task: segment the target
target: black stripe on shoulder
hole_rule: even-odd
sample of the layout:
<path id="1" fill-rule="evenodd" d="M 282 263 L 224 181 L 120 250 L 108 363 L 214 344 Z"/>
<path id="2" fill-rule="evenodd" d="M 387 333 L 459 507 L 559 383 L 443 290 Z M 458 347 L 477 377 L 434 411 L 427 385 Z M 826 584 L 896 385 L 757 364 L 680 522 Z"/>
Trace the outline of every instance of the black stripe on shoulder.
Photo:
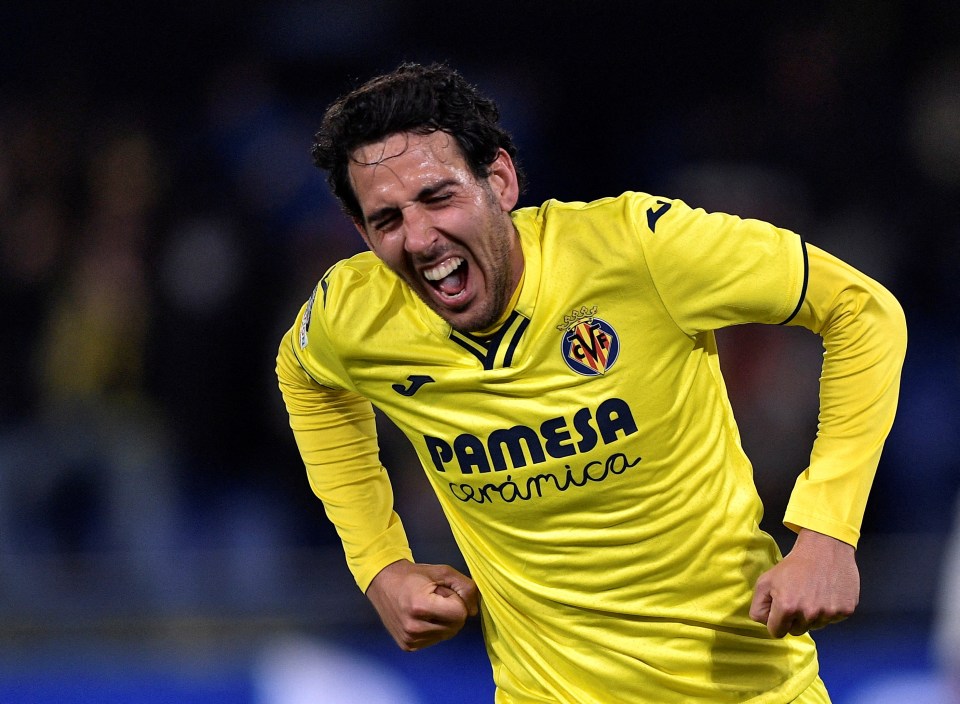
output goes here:
<path id="1" fill-rule="evenodd" d="M 788 323 L 797 315 L 801 308 L 807 291 L 809 276 L 809 265 L 807 247 L 806 242 L 801 239 L 801 246 L 803 257 L 803 263 L 804 269 L 802 286 L 798 302 L 791 314 L 783 321 L 778 325 L 784 325 Z"/>

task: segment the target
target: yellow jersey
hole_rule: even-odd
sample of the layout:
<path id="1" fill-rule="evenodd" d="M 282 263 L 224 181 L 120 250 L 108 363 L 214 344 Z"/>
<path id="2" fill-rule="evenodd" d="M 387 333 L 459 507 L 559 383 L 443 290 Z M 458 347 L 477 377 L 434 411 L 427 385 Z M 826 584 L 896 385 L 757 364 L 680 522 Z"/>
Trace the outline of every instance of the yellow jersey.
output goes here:
<path id="1" fill-rule="evenodd" d="M 713 330 L 745 322 L 804 324 L 820 333 L 828 328 L 846 351 L 851 317 L 838 314 L 854 279 L 887 311 L 900 309 L 885 289 L 789 232 L 760 221 L 693 209 L 682 202 L 634 192 L 589 203 L 549 202 L 512 213 L 526 261 L 523 282 L 504 323 L 486 336 L 454 332 L 371 253 L 358 254 L 328 270 L 281 344 L 277 373 L 313 489 L 340 533 L 350 568 L 362 590 L 385 565 L 412 555 L 393 505 L 388 476 L 379 463 L 371 404 L 383 411 L 411 440 L 481 594 L 481 619 L 500 703 L 789 702 L 815 679 L 818 668 L 814 643 L 808 635 L 776 639 L 747 615 L 757 578 L 781 557 L 773 539 L 759 529 L 762 508 L 722 380 Z M 837 363 L 871 376 L 881 402 L 840 380 L 824 398 L 821 430 L 810 467 L 800 476 L 785 520 L 856 544 L 866 497 L 896 403 L 899 360 L 876 360 L 871 346 L 862 355 L 836 354 Z M 808 293 L 814 283 L 828 304 Z M 851 412 L 868 413 L 855 422 L 847 420 Z"/>

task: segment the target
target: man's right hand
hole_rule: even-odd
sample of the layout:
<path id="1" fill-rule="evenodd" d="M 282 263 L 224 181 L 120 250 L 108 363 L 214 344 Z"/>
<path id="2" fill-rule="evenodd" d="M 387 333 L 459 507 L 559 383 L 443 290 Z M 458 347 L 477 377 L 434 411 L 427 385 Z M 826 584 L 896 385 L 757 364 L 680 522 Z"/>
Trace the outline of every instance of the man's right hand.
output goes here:
<path id="1" fill-rule="evenodd" d="M 371 582 L 366 592 L 388 631 L 400 647 L 406 651 L 415 651 L 453 637 L 460 631 L 468 617 L 478 614 L 479 592 L 474 581 L 451 567 L 444 565 L 417 564 L 401 559 L 383 568 Z"/>

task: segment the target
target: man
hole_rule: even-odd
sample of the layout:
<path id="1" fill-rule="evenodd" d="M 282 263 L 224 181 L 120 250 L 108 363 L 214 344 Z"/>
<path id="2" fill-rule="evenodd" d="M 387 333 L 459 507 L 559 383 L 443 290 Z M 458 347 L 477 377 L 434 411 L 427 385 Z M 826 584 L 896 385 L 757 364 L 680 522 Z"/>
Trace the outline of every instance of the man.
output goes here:
<path id="1" fill-rule="evenodd" d="M 633 192 L 591 203 L 558 203 L 515 209 L 523 181 L 511 137 L 499 127 L 496 107 L 448 67 L 404 65 L 339 99 L 327 112 L 312 153 L 370 250 L 330 268 L 282 342 L 278 359 L 280 385 L 311 484 L 340 535 L 351 571 L 401 648 L 414 651 L 455 635 L 468 617 L 480 612 L 499 702 L 827 702 L 809 631 L 851 615 L 860 594 L 854 553 L 866 499 L 895 407 L 906 336 L 901 307 L 883 287 L 788 231 L 760 222 L 692 209 L 680 201 Z M 758 528 L 762 510 L 720 375 L 713 330 L 744 322 L 802 325 L 822 335 L 825 347 L 819 431 L 807 470 L 799 477 L 784 520 L 798 534 L 794 548 L 782 559 L 773 540 Z M 372 404 L 381 409 L 411 439 L 472 574 L 415 562 L 393 505 L 389 478 L 379 462 Z"/>

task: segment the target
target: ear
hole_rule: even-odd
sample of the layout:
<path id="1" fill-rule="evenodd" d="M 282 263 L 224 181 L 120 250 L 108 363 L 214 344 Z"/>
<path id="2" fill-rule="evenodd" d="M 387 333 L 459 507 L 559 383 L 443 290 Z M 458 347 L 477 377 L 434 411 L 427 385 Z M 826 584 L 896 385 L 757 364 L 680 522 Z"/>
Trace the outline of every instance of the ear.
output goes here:
<path id="1" fill-rule="evenodd" d="M 501 147 L 495 160 L 490 164 L 489 169 L 488 181 L 504 212 L 511 212 L 519 200 L 519 184 L 515 166 L 509 154 Z"/>

